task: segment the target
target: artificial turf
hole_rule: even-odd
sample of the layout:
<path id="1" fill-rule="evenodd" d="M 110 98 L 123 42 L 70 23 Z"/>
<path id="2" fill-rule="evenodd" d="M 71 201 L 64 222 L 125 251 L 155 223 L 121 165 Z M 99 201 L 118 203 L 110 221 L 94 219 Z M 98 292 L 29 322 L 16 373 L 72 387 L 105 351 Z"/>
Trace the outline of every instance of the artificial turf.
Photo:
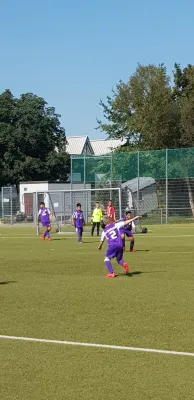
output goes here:
<path id="1" fill-rule="evenodd" d="M 119 275 L 116 279 L 104 280 L 105 270 L 103 263 L 106 245 L 101 252 L 97 251 L 98 239 L 85 233 L 83 245 L 78 244 L 75 236 L 53 235 L 53 242 L 44 242 L 29 228 L 0 228 L 0 302 L 1 306 L 0 335 L 17 336 L 118 345 L 188 352 L 194 352 L 194 268 L 193 264 L 194 248 L 194 229 L 192 225 L 152 226 L 150 233 L 135 236 L 137 253 L 125 252 L 125 259 L 131 267 L 131 274 L 125 277 L 121 267 L 113 263 Z M 30 343 L 5 340 L 0 340 L 0 400 L 24 400 L 69 400 L 150 399 L 166 400 L 193 399 L 194 387 L 194 357 L 141 353 L 118 350 L 85 348 L 45 343 Z"/>

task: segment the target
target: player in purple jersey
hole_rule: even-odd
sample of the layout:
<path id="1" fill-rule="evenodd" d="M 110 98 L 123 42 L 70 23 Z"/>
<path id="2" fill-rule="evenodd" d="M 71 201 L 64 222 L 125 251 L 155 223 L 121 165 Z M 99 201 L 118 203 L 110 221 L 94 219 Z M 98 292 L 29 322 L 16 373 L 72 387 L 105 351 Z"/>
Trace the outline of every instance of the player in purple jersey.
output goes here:
<path id="1" fill-rule="evenodd" d="M 83 211 L 81 209 L 81 204 L 79 203 L 77 203 L 76 209 L 73 213 L 72 218 L 72 224 L 76 229 L 78 236 L 78 242 L 81 243 L 82 243 L 83 226 L 85 225 L 85 219 L 84 221 Z"/>
<path id="2" fill-rule="evenodd" d="M 116 276 L 111 263 L 111 259 L 116 258 L 118 264 L 122 266 L 126 274 L 129 272 L 129 268 L 122 258 L 123 256 L 123 243 L 120 231 L 121 228 L 133 221 L 139 218 L 139 216 L 137 216 L 132 219 L 124 221 L 119 221 L 115 223 L 114 223 L 112 218 L 108 217 L 105 217 L 103 221 L 104 225 L 104 229 L 101 236 L 101 241 L 98 248 L 100 251 L 101 249 L 105 239 L 107 240 L 108 244 L 108 248 L 107 250 L 105 260 L 104 258 L 105 265 L 108 271 L 106 278 L 113 278 Z"/>
<path id="3" fill-rule="evenodd" d="M 123 242 L 123 249 L 125 252 L 125 237 L 126 235 L 129 239 L 130 243 L 130 252 L 135 252 L 134 245 L 134 240 L 133 231 L 132 231 L 135 226 L 133 222 L 129 223 L 127 223 L 129 224 L 124 226 L 126 227 L 121 228 L 120 231 Z M 126 210 L 125 216 L 122 220 L 124 221 L 132 219 L 131 218 L 131 212 L 129 209 L 127 212 Z"/>
<path id="4" fill-rule="evenodd" d="M 40 220 L 44 229 L 44 233 L 42 234 L 42 238 L 44 241 L 47 237 L 49 242 L 50 240 L 51 242 L 50 234 L 51 226 L 50 219 L 51 215 L 51 211 L 46 207 L 44 202 L 41 202 L 39 206 L 39 211 L 37 219 L 37 224 L 39 223 L 39 219 Z"/>

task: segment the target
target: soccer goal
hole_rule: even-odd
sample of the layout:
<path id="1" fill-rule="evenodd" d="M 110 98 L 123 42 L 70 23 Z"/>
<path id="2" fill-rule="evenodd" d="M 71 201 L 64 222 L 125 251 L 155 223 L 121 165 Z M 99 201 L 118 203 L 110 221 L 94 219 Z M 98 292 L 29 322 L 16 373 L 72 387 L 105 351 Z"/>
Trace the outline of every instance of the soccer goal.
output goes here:
<path id="1" fill-rule="evenodd" d="M 61 232 L 63 226 L 71 224 L 71 218 L 74 211 L 77 203 L 81 203 L 81 206 L 83 211 L 86 224 L 91 222 L 91 217 L 97 201 L 99 202 L 101 209 L 105 212 L 108 202 L 110 198 L 115 209 L 116 218 L 119 219 L 122 217 L 121 194 L 121 188 L 96 188 L 94 189 L 57 190 L 42 192 L 36 192 L 36 210 L 38 211 L 39 206 L 40 202 L 44 202 L 45 206 L 49 208 L 52 214 L 52 224 L 58 232 Z"/>

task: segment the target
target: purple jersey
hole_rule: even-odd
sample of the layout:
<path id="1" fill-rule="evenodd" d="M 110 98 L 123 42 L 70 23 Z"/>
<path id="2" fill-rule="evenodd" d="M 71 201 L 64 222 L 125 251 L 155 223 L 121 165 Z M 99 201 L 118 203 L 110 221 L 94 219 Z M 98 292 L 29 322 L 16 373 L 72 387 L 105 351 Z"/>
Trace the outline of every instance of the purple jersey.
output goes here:
<path id="1" fill-rule="evenodd" d="M 50 215 L 51 213 L 49 209 L 45 207 L 46 208 L 41 208 L 40 207 L 39 212 L 38 214 L 42 224 L 44 226 L 48 224 L 50 224 Z"/>
<path id="2" fill-rule="evenodd" d="M 120 248 L 124 247 L 123 246 L 120 229 L 124 227 L 124 221 L 120 221 L 106 226 L 102 233 L 101 238 L 102 243 L 106 238 L 109 247 Z"/>
<path id="3" fill-rule="evenodd" d="M 75 228 L 83 228 L 84 223 L 84 219 L 83 212 L 82 210 L 75 210 L 72 216 L 73 221 L 74 219 L 74 224 Z"/>
<path id="4" fill-rule="evenodd" d="M 126 225 L 120 229 L 120 233 L 123 234 L 131 233 L 134 226 L 133 222 L 130 223 Z M 120 221 L 126 221 L 126 217 L 125 217 Z"/>

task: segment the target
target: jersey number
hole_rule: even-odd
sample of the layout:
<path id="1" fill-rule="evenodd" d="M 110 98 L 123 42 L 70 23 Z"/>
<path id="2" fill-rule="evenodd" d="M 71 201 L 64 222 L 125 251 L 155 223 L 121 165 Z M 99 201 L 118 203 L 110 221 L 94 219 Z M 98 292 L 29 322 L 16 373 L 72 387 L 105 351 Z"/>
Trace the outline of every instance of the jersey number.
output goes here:
<path id="1" fill-rule="evenodd" d="M 117 239 L 117 233 L 115 231 L 111 231 L 113 232 L 110 232 L 110 235 L 111 239 L 114 239 L 112 240 Z"/>

